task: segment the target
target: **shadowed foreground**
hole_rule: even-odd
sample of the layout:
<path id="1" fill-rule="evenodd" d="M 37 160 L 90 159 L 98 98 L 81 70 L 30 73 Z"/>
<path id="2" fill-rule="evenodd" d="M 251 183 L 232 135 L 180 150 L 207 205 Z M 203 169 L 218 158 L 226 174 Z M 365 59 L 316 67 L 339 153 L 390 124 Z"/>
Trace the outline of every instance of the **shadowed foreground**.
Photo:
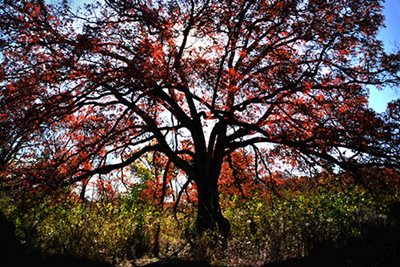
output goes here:
<path id="1" fill-rule="evenodd" d="M 145 265 L 145 267 L 183 267 L 187 266 L 200 267 L 207 267 L 211 266 L 208 262 L 204 261 L 192 261 L 175 259 L 171 259 L 171 260 L 160 261 L 152 263 Z"/>
<path id="2" fill-rule="evenodd" d="M 101 263 L 69 255 L 60 255 L 48 257 L 43 259 L 38 252 L 34 252 L 28 253 L 26 250 L 15 236 L 15 226 L 5 218 L 1 212 L 0 214 L 0 266 L 4 267 L 19 266 L 42 266 L 46 267 L 55 266 L 61 267 L 65 266 L 84 267 L 110 267 L 111 265 L 105 263 Z"/>
<path id="3" fill-rule="evenodd" d="M 329 241 L 321 242 L 316 243 L 308 256 L 297 259 L 290 259 L 283 262 L 266 264 L 265 267 L 280 267 L 315 266 L 330 266 L 335 267 L 339 266 L 356 267 L 370 267 L 374 266 L 378 267 L 400 266 L 400 203 L 395 203 L 390 206 L 390 212 L 385 226 L 371 226 L 365 229 L 362 237 L 356 239 L 348 240 L 345 245 L 338 247 L 333 246 Z"/>
<path id="4" fill-rule="evenodd" d="M 385 225 L 371 225 L 366 227 L 361 238 L 348 240 L 345 245 L 336 248 L 329 240 L 325 241 L 315 241 L 313 247 L 308 256 L 297 259 L 290 259 L 283 262 L 266 264 L 265 267 L 323 266 L 346 266 L 350 267 L 389 266 L 400 266 L 400 203 L 390 206 L 390 212 Z M 70 255 L 60 255 L 42 258 L 38 252 L 34 252 L 28 253 L 26 250 L 15 236 L 15 226 L 10 222 L 0 212 L 0 266 L 6 267 L 11 266 L 36 265 L 48 267 L 53 266 L 96 267 L 104 267 L 113 265 L 97 262 L 88 259 L 80 258 Z M 176 259 L 170 259 L 148 264 L 146 267 L 191 266 L 206 267 L 211 266 L 208 262 L 202 261 L 191 261 Z"/>
<path id="5" fill-rule="evenodd" d="M 8 221 L 0 211 L 0 267 L 31 266 L 36 266 L 51 267 L 55 266 L 60 267 L 66 266 L 81 267 L 111 267 L 112 265 L 105 263 L 98 262 L 70 255 L 60 255 L 42 258 L 38 252 L 34 252 L 28 253 L 15 235 L 15 225 Z M 175 259 L 171 259 L 148 264 L 147 267 L 182 267 L 186 266 L 201 267 L 207 267 L 211 265 L 204 261 L 190 261 Z"/>

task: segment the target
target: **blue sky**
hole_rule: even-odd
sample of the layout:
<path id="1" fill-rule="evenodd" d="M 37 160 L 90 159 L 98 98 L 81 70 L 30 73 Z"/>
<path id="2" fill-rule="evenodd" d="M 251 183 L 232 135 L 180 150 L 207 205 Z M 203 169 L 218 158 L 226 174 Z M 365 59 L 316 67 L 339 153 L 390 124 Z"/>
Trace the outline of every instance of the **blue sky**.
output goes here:
<path id="1" fill-rule="evenodd" d="M 385 22 L 386 27 L 382 29 L 379 34 L 380 39 L 383 40 L 385 49 L 386 51 L 391 52 L 400 49 L 400 0 L 386 0 L 384 4 L 384 8 Z M 400 98 L 400 88 L 385 88 L 382 90 L 378 90 L 372 87 L 370 89 L 369 103 L 371 108 L 378 112 L 384 112 L 386 108 L 387 103 L 396 98 Z M 74 7 L 81 5 L 85 2 L 92 2 L 89 0 L 72 0 L 71 2 Z"/>
<path id="2" fill-rule="evenodd" d="M 385 28 L 381 29 L 379 36 L 383 41 L 386 52 L 393 52 L 397 49 L 400 49 L 400 0 L 386 0 L 384 7 L 385 22 L 386 26 Z M 400 97 L 400 88 L 385 88 L 384 90 L 380 91 L 374 88 L 370 88 L 370 98 L 369 96 L 370 107 L 371 107 L 378 112 L 382 112 L 385 111 L 387 103 L 392 100 Z"/>

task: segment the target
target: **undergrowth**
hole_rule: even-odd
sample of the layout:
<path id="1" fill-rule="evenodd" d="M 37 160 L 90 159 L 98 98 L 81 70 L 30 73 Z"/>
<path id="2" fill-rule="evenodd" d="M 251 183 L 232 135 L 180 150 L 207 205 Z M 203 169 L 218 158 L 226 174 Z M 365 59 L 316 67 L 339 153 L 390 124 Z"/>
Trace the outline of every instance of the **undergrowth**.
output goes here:
<path id="1" fill-rule="evenodd" d="M 260 197 L 256 193 L 253 198 L 245 199 L 235 195 L 220 195 L 225 217 L 231 222 L 231 236 L 227 241 L 211 233 L 198 238 L 194 234 L 195 209 L 193 205 L 181 206 L 178 213 L 173 212 L 172 206 L 166 205 L 162 208 L 152 203 L 144 202 L 125 194 L 112 202 L 100 201 L 80 201 L 74 194 L 66 193 L 56 197 L 42 195 L 28 198 L 17 198 L 10 194 L 3 194 L 0 200 L 1 211 L 16 224 L 18 237 L 27 248 L 40 251 L 44 256 L 56 254 L 69 254 L 117 264 L 128 261 L 139 263 L 144 259 L 161 258 L 178 258 L 207 260 L 215 265 L 235 266 L 256 265 L 304 256 L 321 243 L 327 241 L 336 246 L 344 245 L 347 241 L 360 236 L 369 227 L 384 226 L 387 222 L 388 206 L 392 203 L 399 201 L 399 195 L 395 193 L 386 194 L 382 193 L 373 195 L 359 186 L 353 186 L 342 189 L 325 188 L 320 186 L 317 190 L 305 189 L 300 190 L 288 188 L 280 190 L 280 194 Z"/>

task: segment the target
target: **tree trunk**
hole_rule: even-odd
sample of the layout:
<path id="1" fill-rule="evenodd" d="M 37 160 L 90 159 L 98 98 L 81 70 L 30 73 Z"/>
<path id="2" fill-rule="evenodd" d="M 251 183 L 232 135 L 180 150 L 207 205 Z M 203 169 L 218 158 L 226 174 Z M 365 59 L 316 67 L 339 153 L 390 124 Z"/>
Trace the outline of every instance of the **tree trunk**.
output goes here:
<path id="1" fill-rule="evenodd" d="M 224 218 L 221 212 L 219 201 L 218 183 L 218 179 L 204 179 L 197 182 L 198 198 L 198 212 L 196 222 L 196 227 L 199 234 L 201 234 L 207 231 L 215 232 L 216 231 L 224 237 L 226 238 L 229 236 L 230 228 L 230 224 L 228 220 Z"/>

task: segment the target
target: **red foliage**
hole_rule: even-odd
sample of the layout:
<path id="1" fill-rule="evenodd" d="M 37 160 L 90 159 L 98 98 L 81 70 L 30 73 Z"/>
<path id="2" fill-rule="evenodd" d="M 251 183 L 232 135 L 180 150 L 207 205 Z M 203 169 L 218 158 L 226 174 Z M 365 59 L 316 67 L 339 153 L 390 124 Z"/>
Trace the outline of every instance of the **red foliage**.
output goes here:
<path id="1" fill-rule="evenodd" d="M 194 183 L 199 194 L 201 211 L 212 210 L 212 216 L 201 217 L 223 223 L 218 204 L 218 183 L 229 192 L 250 195 L 257 186 L 245 183 L 251 178 L 263 180 L 279 164 L 304 171 L 304 167 L 354 169 L 356 165 L 399 167 L 399 132 L 393 106 L 386 117 L 373 112 L 367 105 L 367 85 L 397 84 L 399 80 L 399 54 L 386 55 L 376 35 L 383 22 L 382 7 L 379 1 L 356 0 L 352 1 L 246 1 L 157 1 L 111 0 L 87 7 L 88 16 L 84 18 L 74 14 L 63 4 L 53 6 L 41 1 L 1 1 L 0 71 L 1 177 L 5 184 L 26 184 L 49 187 L 67 186 L 94 176 L 122 170 L 150 151 L 160 153 L 191 180 L 184 188 Z M 147 186 L 161 188 L 159 176 Z M 236 189 L 230 188 L 229 184 L 237 184 Z M 258 166 L 246 166 L 248 161 Z"/>

